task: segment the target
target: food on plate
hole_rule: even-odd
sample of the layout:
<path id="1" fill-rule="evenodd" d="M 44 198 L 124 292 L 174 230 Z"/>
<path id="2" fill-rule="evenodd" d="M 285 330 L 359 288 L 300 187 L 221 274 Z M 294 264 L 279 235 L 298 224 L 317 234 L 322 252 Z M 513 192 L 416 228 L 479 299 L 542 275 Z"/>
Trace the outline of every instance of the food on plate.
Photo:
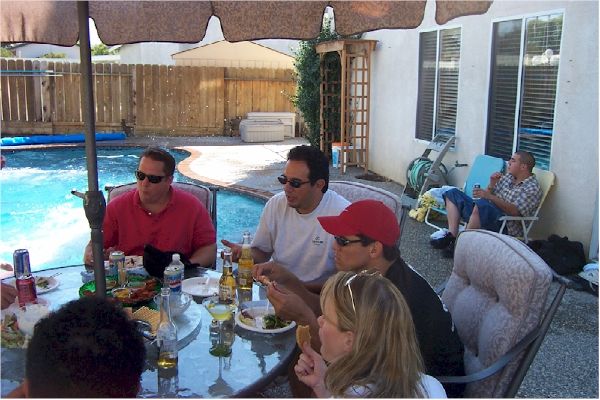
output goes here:
<path id="1" fill-rule="evenodd" d="M 125 268 L 135 268 L 142 267 L 143 265 L 143 257 L 141 256 L 125 256 Z"/>
<path id="2" fill-rule="evenodd" d="M 121 301 L 124 301 L 129 300 L 130 296 L 131 296 L 132 290 L 128 288 L 117 288 L 112 290 L 113 297 Z"/>
<path id="3" fill-rule="evenodd" d="M 271 314 L 263 316 L 263 328 L 266 329 L 271 329 L 269 330 L 283 328 L 289 325 L 292 322 L 283 320 L 274 314 Z"/>
<path id="4" fill-rule="evenodd" d="M 261 314 L 253 315 L 251 308 L 247 310 L 242 310 L 239 318 L 242 323 L 248 326 L 255 327 L 265 330 L 273 330 L 282 328 L 286 327 L 291 324 L 291 321 L 287 321 L 283 320 L 274 314 L 260 315 Z"/>
<path id="5" fill-rule="evenodd" d="M 20 330 L 18 325 L 17 318 L 14 314 L 7 314 L 2 321 L 1 326 L 0 342 L 2 347 L 11 348 L 23 348 L 25 344 L 25 336 Z"/>
<path id="6" fill-rule="evenodd" d="M 143 306 L 136 311 L 132 314 L 133 319 L 141 320 L 147 322 L 151 325 L 152 329 L 152 333 L 155 334 L 159 324 L 160 320 L 160 312 L 149 308 L 147 306 Z"/>
<path id="7" fill-rule="evenodd" d="M 48 278 L 44 277 L 36 277 L 35 279 L 35 283 L 38 288 L 43 289 L 47 289 L 50 285 L 50 281 Z"/>
<path id="8" fill-rule="evenodd" d="M 26 306 L 25 309 L 20 309 L 15 313 L 17 318 L 19 328 L 25 335 L 32 336 L 33 334 L 34 328 L 38 321 L 47 316 L 50 312 L 48 306 L 43 304 L 32 304 Z"/>
<path id="9" fill-rule="evenodd" d="M 311 339 L 309 325 L 298 325 L 296 332 L 296 339 L 299 346 L 300 347 L 302 347 L 302 344 L 306 342 L 310 343 Z"/>

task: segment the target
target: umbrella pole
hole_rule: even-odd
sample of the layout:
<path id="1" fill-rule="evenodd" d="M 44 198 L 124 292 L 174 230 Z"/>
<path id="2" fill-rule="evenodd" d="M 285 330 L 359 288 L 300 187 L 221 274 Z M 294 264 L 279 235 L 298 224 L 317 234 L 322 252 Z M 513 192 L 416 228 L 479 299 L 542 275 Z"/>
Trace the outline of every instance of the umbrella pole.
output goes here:
<path id="1" fill-rule="evenodd" d="M 81 91 L 83 99 L 83 114 L 85 133 L 85 143 L 88 178 L 88 189 L 84 197 L 84 208 L 91 230 L 91 240 L 94 263 L 96 297 L 106 297 L 106 287 L 103 250 L 103 236 L 102 227 L 105 211 L 106 203 L 102 192 L 98 190 L 97 155 L 95 135 L 95 120 L 93 92 L 93 81 L 91 59 L 91 51 L 89 35 L 89 5 L 87 1 L 77 1 L 79 27 L 81 72 Z"/>

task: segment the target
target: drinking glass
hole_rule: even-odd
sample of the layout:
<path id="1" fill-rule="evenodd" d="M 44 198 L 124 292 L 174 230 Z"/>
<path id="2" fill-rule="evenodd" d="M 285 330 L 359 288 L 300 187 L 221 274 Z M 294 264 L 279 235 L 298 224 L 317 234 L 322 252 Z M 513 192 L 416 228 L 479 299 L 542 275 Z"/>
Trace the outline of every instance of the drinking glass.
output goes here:
<path id="1" fill-rule="evenodd" d="M 218 323 L 219 327 L 219 339 L 218 343 L 212 346 L 209 351 L 211 355 L 220 357 L 229 355 L 231 352 L 231 347 L 223 342 L 223 322 L 231 318 L 237 306 L 235 303 L 226 304 L 221 302 L 218 296 L 212 296 L 203 300 L 202 304 L 211 315 Z"/>

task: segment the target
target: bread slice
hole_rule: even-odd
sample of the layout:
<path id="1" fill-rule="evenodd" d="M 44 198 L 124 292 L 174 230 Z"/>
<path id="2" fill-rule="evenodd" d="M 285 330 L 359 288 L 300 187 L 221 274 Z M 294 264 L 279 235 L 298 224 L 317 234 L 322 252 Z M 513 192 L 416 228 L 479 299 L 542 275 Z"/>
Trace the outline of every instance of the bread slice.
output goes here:
<path id="1" fill-rule="evenodd" d="M 310 345 L 311 339 L 309 325 L 298 325 L 296 331 L 296 338 L 298 346 L 301 348 L 303 343 L 308 342 Z"/>

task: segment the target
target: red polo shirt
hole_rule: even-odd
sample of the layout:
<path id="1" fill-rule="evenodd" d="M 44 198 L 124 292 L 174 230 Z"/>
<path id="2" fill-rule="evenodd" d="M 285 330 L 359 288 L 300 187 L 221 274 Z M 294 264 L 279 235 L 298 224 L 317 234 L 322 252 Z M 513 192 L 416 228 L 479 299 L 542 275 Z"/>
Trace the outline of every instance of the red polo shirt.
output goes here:
<path id="1" fill-rule="evenodd" d="M 143 255 L 144 244 L 150 244 L 163 251 L 170 251 L 183 253 L 188 259 L 199 247 L 216 243 L 216 234 L 209 213 L 197 198 L 187 192 L 171 187 L 171 198 L 165 209 L 159 213 L 150 213 L 142 207 L 137 189 L 125 193 L 115 198 L 108 203 L 103 224 L 104 238 L 104 248 L 114 247 L 128 255 Z"/>

